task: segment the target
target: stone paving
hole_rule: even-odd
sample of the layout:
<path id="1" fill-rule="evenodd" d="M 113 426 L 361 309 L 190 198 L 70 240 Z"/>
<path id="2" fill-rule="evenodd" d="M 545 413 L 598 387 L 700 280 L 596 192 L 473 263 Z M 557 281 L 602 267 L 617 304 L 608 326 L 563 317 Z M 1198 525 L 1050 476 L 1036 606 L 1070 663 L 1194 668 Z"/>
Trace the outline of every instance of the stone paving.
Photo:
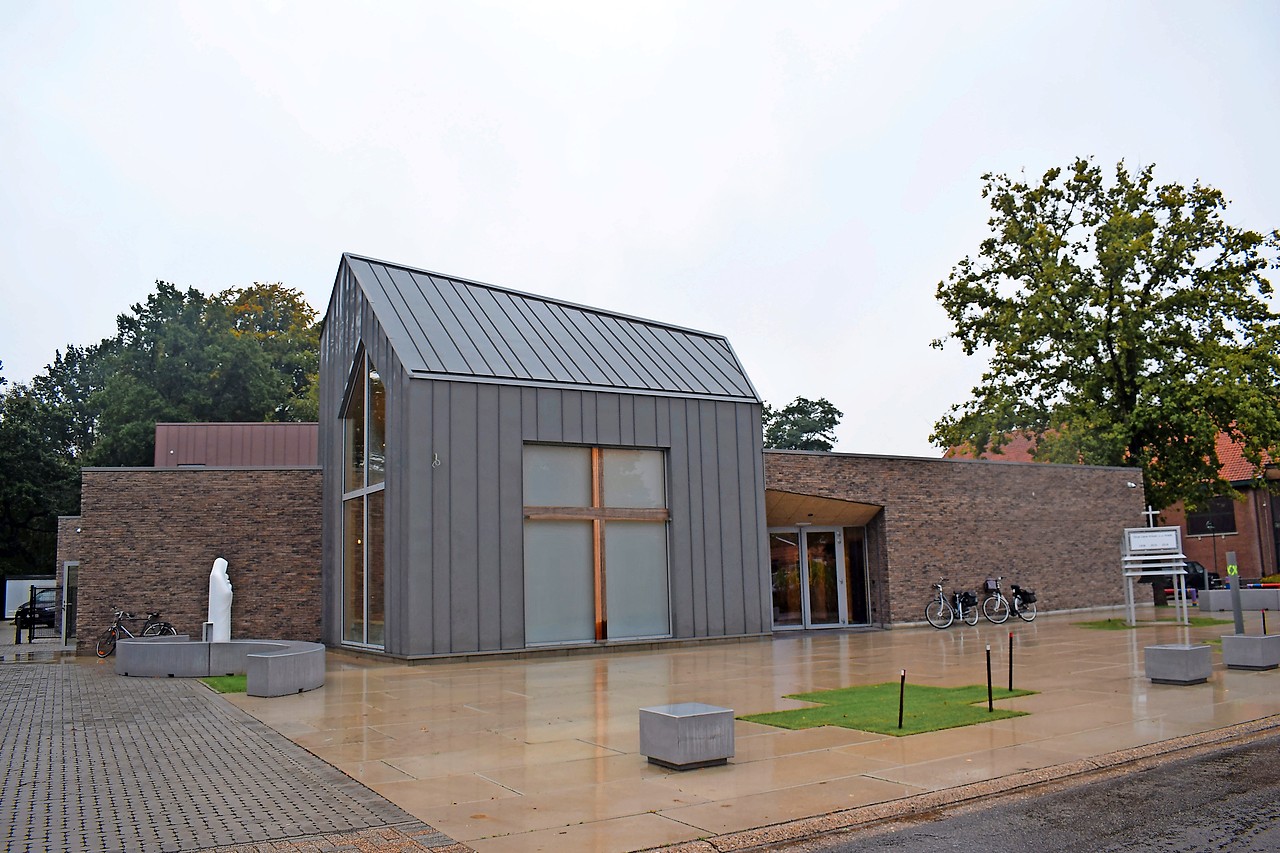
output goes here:
<path id="1" fill-rule="evenodd" d="M 13 853 L 186 851 L 218 848 L 239 853 L 278 851 L 305 853 L 345 850 L 395 851 L 458 850 L 453 841 L 191 680 L 128 679 L 115 676 L 109 661 L 62 660 L 0 665 L 0 848 Z"/>

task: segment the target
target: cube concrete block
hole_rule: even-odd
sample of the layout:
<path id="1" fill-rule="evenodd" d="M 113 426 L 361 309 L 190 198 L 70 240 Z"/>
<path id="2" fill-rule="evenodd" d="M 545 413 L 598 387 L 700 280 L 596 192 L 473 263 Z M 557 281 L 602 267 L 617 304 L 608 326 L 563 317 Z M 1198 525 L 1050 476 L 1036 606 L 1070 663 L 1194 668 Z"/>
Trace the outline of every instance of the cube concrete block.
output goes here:
<path id="1" fill-rule="evenodd" d="M 726 763 L 734 753 L 733 710 L 701 703 L 680 703 L 639 709 L 640 751 L 651 763 L 679 770 L 686 770 Z"/>
<path id="2" fill-rule="evenodd" d="M 1280 667 L 1280 634 L 1272 635 L 1227 635 L 1222 637 L 1222 652 L 1225 665 L 1231 669 L 1268 670 Z"/>
<path id="3" fill-rule="evenodd" d="M 1212 654 L 1210 646 L 1201 644 L 1165 644 L 1145 647 L 1144 652 L 1146 676 L 1156 683 L 1184 685 L 1197 684 L 1207 681 L 1212 673 Z"/>

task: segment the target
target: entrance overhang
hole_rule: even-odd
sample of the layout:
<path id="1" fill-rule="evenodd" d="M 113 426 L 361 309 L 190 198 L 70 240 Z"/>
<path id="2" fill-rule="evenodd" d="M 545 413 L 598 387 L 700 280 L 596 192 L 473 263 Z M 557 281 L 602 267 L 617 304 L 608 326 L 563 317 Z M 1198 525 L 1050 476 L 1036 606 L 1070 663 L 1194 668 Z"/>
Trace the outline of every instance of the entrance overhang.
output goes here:
<path id="1" fill-rule="evenodd" d="M 807 524 L 836 527 L 864 527 L 884 508 L 879 505 L 770 489 L 765 489 L 767 523 L 770 528 Z"/>

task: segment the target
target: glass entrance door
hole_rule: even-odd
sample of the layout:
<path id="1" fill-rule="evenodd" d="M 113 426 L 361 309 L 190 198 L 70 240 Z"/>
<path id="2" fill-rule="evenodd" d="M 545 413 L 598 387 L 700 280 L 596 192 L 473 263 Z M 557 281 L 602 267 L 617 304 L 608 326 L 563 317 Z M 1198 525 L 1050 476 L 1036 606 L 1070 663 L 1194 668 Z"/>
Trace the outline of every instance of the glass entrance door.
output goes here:
<path id="1" fill-rule="evenodd" d="M 844 551 L 841 531 L 837 528 L 796 527 L 769 531 L 773 607 L 773 623 L 775 628 L 834 627 L 848 622 L 845 586 Z"/>

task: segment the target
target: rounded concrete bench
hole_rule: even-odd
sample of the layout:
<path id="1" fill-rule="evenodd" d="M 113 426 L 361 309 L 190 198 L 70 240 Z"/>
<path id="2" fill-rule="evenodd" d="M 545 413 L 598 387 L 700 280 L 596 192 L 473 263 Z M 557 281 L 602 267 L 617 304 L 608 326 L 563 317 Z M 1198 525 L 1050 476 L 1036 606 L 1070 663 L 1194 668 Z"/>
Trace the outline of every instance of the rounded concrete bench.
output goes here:
<path id="1" fill-rule="evenodd" d="M 190 641 L 185 635 L 124 639 L 117 643 L 115 671 L 119 675 L 149 677 L 200 677 L 247 674 L 247 694 L 262 697 L 280 696 L 316 689 L 324 684 L 325 662 L 325 646 L 313 642 L 273 640 L 233 640 L 229 642 Z"/>

